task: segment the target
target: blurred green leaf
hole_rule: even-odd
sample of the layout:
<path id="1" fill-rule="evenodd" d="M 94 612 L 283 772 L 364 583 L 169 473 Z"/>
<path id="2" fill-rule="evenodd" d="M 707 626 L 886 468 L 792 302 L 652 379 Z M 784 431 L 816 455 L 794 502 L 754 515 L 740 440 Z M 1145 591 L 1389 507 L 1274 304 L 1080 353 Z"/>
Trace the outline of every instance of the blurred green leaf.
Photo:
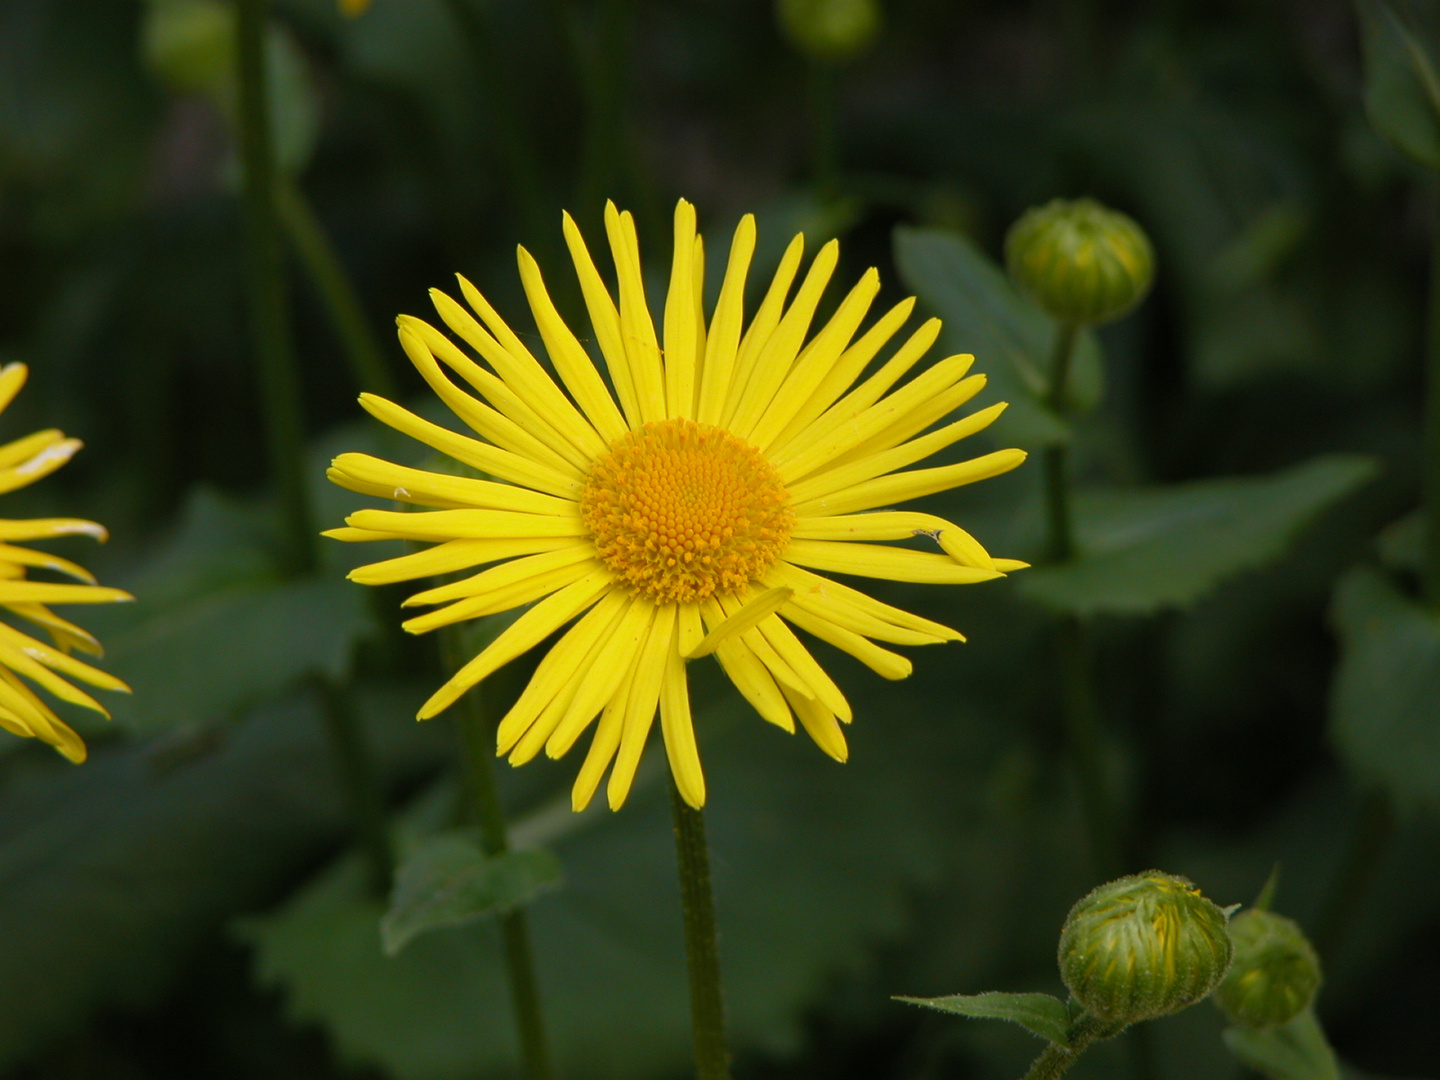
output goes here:
<path id="1" fill-rule="evenodd" d="M 1364 102 L 1372 124 L 1406 154 L 1432 169 L 1440 169 L 1440 79 L 1436 66 L 1440 51 L 1440 5 L 1433 0 L 1412 0 L 1408 4 L 1386 0 L 1357 0 L 1364 62 Z"/>
<path id="2" fill-rule="evenodd" d="M 386 954 L 397 954 L 414 936 L 431 930 L 458 926 L 523 906 L 544 892 L 559 886 L 563 877 L 556 857 L 542 849 L 512 850 L 493 856 L 486 853 L 470 830 L 453 830 L 425 836 L 408 852 L 398 869 L 390 906 L 379 926 Z"/>
<path id="3" fill-rule="evenodd" d="M 730 720 L 703 685 L 696 688 L 697 720 L 710 794 L 707 809 L 732 1041 L 736 1051 L 792 1052 L 800 1042 L 805 1014 L 824 987 L 870 963 L 872 945 L 904 932 L 916 888 L 955 871 L 967 874 L 962 903 L 970 911 L 989 890 L 1004 895 L 990 863 L 974 863 L 973 829 L 983 828 L 985 746 L 1004 726 L 963 721 L 974 709 L 957 700 L 953 686 L 907 697 L 907 718 L 884 719 L 890 690 L 871 676 L 853 699 L 857 712 L 850 764 L 838 769 L 801 738 L 789 738 L 748 715 Z M 527 907 L 559 1073 L 601 1080 L 682 1072 L 690 1054 L 690 1034 L 677 885 L 662 751 L 651 745 L 631 799 L 619 814 L 598 806 L 575 816 L 567 792 L 519 817 L 511 832 L 516 846 L 554 849 L 566 869 L 566 888 Z M 346 1059 L 387 1069 L 399 1080 L 452 1080 L 513 1070 L 513 1044 L 497 933 L 490 922 L 420 936 L 394 957 L 383 956 L 376 924 L 384 911 L 365 897 L 360 863 L 347 861 L 330 869 L 274 914 L 246 924 L 262 981 L 284 987 L 289 1010 L 299 1021 L 323 1024 Z M 559 766 L 567 786 L 577 764 L 571 757 Z"/>
<path id="4" fill-rule="evenodd" d="M 1440 615 L 1403 595 L 1389 580 L 1370 567 L 1357 567 L 1339 580 L 1330 615 L 1340 640 L 1341 653 L 1331 690 L 1331 739 L 1343 758 L 1361 776 L 1380 782 L 1400 803 L 1440 804 Z"/>
<path id="5" fill-rule="evenodd" d="M 1356 489 L 1376 472 L 1373 460 L 1351 455 L 1327 455 L 1269 476 L 1197 481 L 1160 488 L 1080 492 L 1074 502 L 1078 555 L 1068 563 L 1034 568 L 1017 576 L 1021 593 L 1051 608 L 1080 615 L 1107 613 L 1144 615 L 1168 606 L 1186 606 L 1230 577 L 1273 561 L 1318 512 Z"/>
<path id="6" fill-rule="evenodd" d="M 108 649 L 107 668 L 128 682 L 135 694 L 113 701 L 115 718 L 133 731 L 143 733 L 226 720 L 241 709 L 281 693 L 309 674 L 322 673 L 339 680 L 348 672 L 354 644 L 374 631 L 364 590 L 335 575 L 283 580 L 271 563 L 263 517 L 204 490 L 194 496 L 177 531 L 132 578 L 121 578 L 138 602 L 101 612 L 90 622 Z"/>
<path id="7" fill-rule="evenodd" d="M 1307 1009 L 1286 1023 L 1263 1029 L 1250 1029 L 1233 1026 L 1226 1029 L 1222 1034 L 1225 1044 L 1238 1059 L 1272 1080 L 1340 1080 L 1339 1065 L 1312 1010 Z"/>
<path id="8" fill-rule="evenodd" d="M 122 746 L 98 744 L 83 769 L 41 757 L 41 767 L 9 772 L 0 799 L 0 919 L 14 929 L 0 955 L 0 1071 L 5 1072 L 48 1040 L 74 1033 L 90 1010 L 105 1005 L 127 1009 L 149 1008 L 200 948 L 237 912 L 271 903 L 276 891 L 342 835 L 346 819 L 315 700 L 306 696 L 265 706 L 232 725 L 186 741 L 173 736 Z M 363 689 L 356 695 L 387 783 L 414 784 L 417 773 L 431 770 L 448 742 L 442 730 L 409 722 L 421 692 Z"/>
<path id="9" fill-rule="evenodd" d="M 1010 404 L 1001 422 L 1006 440 L 1025 448 L 1062 442 L 1069 438 L 1069 426 L 1044 404 L 1057 329 L 1055 322 L 1031 301 L 1018 293 L 991 259 L 963 237 L 940 230 L 897 228 L 894 235 L 895 260 L 903 281 L 945 325 L 940 339 L 947 353 L 974 353 L 977 370 L 990 380 L 979 401 L 1006 400 Z M 1069 398 L 1081 411 L 1095 406 L 1102 394 L 1103 372 L 1097 340 L 1088 330 L 1080 336 L 1071 368 Z"/>
<path id="10" fill-rule="evenodd" d="M 1040 1038 L 1063 1045 L 1067 1043 L 1070 1018 L 1066 1005 L 1055 996 L 1041 993 L 1019 993 L 988 992 L 975 995 L 954 995 L 936 998 L 897 997 L 898 1000 L 972 1018 L 1006 1020 L 1019 1024 Z"/>

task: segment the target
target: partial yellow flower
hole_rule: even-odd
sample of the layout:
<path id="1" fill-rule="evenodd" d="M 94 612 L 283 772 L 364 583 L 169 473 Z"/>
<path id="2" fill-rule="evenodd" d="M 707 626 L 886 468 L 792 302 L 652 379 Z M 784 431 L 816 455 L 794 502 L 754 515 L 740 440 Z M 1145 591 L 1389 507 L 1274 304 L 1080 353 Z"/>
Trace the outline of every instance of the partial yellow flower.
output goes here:
<path id="1" fill-rule="evenodd" d="M 351 17 L 357 17 L 363 14 L 369 7 L 371 0 L 339 0 L 339 8 L 344 15 Z"/>
<path id="2" fill-rule="evenodd" d="M 440 475 L 349 452 L 335 459 L 328 477 L 349 490 L 432 508 L 429 513 L 362 509 L 326 535 L 345 541 L 404 539 L 436 546 L 357 569 L 351 579 L 378 585 L 497 565 L 412 596 L 404 606 L 439 606 L 402 624 L 413 633 L 534 604 L 422 705 L 420 720 L 434 716 L 491 673 L 576 619 L 549 652 L 498 729 L 498 750 L 518 766 L 543 751 L 558 759 L 599 719 L 571 797 L 577 811 L 589 804 L 607 768 L 609 805 L 624 804 L 656 712 L 676 785 L 690 806 L 704 805 L 705 787 L 691 719 L 685 665 L 710 653 L 761 717 L 792 733 L 797 719 L 823 751 L 843 762 L 851 706 L 787 623 L 852 654 L 887 679 L 907 677 L 912 663 L 875 641 L 912 646 L 964 639 L 956 630 L 887 605 L 814 571 L 932 583 L 965 584 L 992 579 L 1026 564 L 992 557 L 964 529 L 930 514 L 874 509 L 1001 474 L 1019 465 L 1026 453 L 1012 448 L 939 468 L 906 468 L 995 421 L 1003 403 L 933 428 L 985 386 L 969 355 L 948 357 L 895 388 L 937 339 L 939 320 L 927 320 L 863 382 L 855 382 L 912 313 L 914 298 L 902 301 L 856 337 L 880 285 L 869 269 L 815 335 L 810 324 L 839 257 L 834 240 L 822 247 L 792 297 L 804 236 L 795 236 L 747 329 L 742 300 L 756 236 L 753 216 L 741 219 L 715 309 L 707 323 L 702 306 L 704 258 L 693 207 L 682 199 L 676 210 L 672 271 L 659 338 L 645 301 L 634 221 L 609 203 L 605 221 L 618 281 L 618 307 L 569 215 L 563 225 L 610 385 L 558 314 L 531 254 L 519 248 L 520 275 L 543 343 L 564 390 L 467 279 L 458 280 L 469 309 L 437 289 L 430 294 L 441 320 L 489 366 L 477 363 L 441 331 L 416 317 L 399 317 L 400 343 L 425 380 L 479 439 L 454 433 L 372 394 L 359 400 L 374 417 L 495 480 Z M 938 552 L 873 543 L 919 537 L 937 542 Z"/>
<path id="3" fill-rule="evenodd" d="M 85 520 L 52 518 L 24 520 L 0 519 L 0 607 L 28 622 L 44 628 L 54 645 L 46 645 L 7 623 L 0 622 L 0 727 L 17 735 L 40 738 L 77 764 L 87 757 L 83 741 L 24 680 L 28 680 L 57 698 L 110 716 L 101 704 L 68 680 L 73 679 L 107 690 L 130 691 L 122 681 L 71 656 L 73 650 L 101 656 L 100 644 L 91 634 L 53 613 L 48 605 L 60 603 L 98 603 L 133 599 L 121 590 L 98 586 L 90 572 L 70 561 L 9 542 L 83 533 L 102 541 L 108 537 L 104 527 Z M 64 465 L 83 444 L 51 428 L 0 446 L 0 494 L 29 485 Z M 0 370 L 0 412 L 8 406 L 25 383 L 29 372 L 25 364 L 11 363 Z M 85 584 L 59 583 L 26 579 L 29 568 L 43 569 L 77 579 Z"/>

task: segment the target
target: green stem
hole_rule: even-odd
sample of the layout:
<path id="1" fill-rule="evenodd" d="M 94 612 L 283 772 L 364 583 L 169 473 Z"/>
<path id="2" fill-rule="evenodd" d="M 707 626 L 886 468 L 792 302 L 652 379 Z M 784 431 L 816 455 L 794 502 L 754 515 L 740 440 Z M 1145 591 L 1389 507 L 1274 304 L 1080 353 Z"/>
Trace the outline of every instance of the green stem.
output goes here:
<path id="1" fill-rule="evenodd" d="M 355 289 L 313 208 L 300 189 L 292 182 L 285 182 L 277 188 L 277 208 L 291 245 L 308 273 L 327 311 L 351 366 L 358 387 L 392 399 L 396 397 L 396 386 L 384 361 L 378 340 L 366 319 Z"/>
<path id="2" fill-rule="evenodd" d="M 1097 868 L 1106 880 L 1119 876 L 1123 870 L 1114 812 L 1108 792 L 1103 761 L 1101 733 L 1102 722 L 1083 625 L 1077 617 L 1065 615 L 1058 630 L 1058 648 L 1064 698 L 1065 733 L 1069 752 L 1075 767 L 1085 822 Z"/>
<path id="3" fill-rule="evenodd" d="M 1121 861 L 1115 816 L 1109 798 L 1101 749 L 1101 716 L 1083 624 L 1076 616 L 1065 616 L 1058 632 L 1058 655 L 1063 691 L 1065 730 L 1069 753 L 1076 769 L 1083 811 L 1097 867 L 1105 876 L 1119 875 Z M 1075 546 L 1071 511 L 1068 453 L 1065 445 L 1046 446 L 1043 458 L 1044 500 L 1047 530 L 1047 562 L 1062 562 L 1074 556 Z M 1071 365 L 1080 327 L 1074 324 L 1062 324 L 1058 330 L 1052 367 L 1048 404 L 1061 419 L 1071 419 L 1068 387 Z"/>
<path id="4" fill-rule="evenodd" d="M 507 81 L 500 51 L 495 46 L 489 28 L 471 0 L 444 0 L 452 19 L 470 51 L 496 138 L 496 147 L 507 175 L 512 202 L 522 218 L 533 245 L 546 246 L 551 224 L 539 186 L 538 156 L 526 133 L 526 128 L 515 108 L 517 96 Z"/>
<path id="5" fill-rule="evenodd" d="M 1424 595 L 1431 606 L 1440 609 L 1440 222 L 1437 222 L 1432 239 L 1432 259 L 1429 301 L 1424 413 L 1422 510 L 1424 522 L 1422 576 Z"/>
<path id="6" fill-rule="evenodd" d="M 284 259 L 276 218 L 276 174 L 266 88 L 265 58 L 266 0 L 239 0 L 237 36 L 240 146 L 247 231 L 247 267 L 254 350 L 261 383 L 262 403 L 271 467 L 279 492 L 286 529 L 288 564 L 297 573 L 315 568 L 319 549 L 303 477 L 303 429 L 299 375 L 288 331 L 288 315 L 284 279 Z"/>
<path id="7" fill-rule="evenodd" d="M 369 883 L 374 894 L 384 896 L 390 892 L 394 869 L 394 850 L 388 827 L 386 810 L 372 750 L 355 708 L 353 696 L 346 687 L 324 676 L 317 676 L 315 682 L 321 701 L 322 713 L 347 806 L 367 859 Z"/>
<path id="8" fill-rule="evenodd" d="M 730 1074 L 726 1045 L 722 990 L 715 915 L 703 814 L 686 803 L 671 778 L 671 802 L 679 868 L 691 1005 L 693 1037 L 697 1080 L 729 1080 Z"/>
<path id="9" fill-rule="evenodd" d="M 480 830 L 482 847 L 491 856 L 499 855 L 509 850 L 507 829 L 494 772 L 494 727 L 486 715 L 480 688 L 474 688 L 459 700 L 457 719 L 463 755 L 466 785 L 473 817 Z M 523 910 L 516 910 L 499 918 L 516 1027 L 526 1076 L 531 1080 L 548 1080 L 552 1073 L 527 918 Z M 461 661 L 459 636 L 452 628 L 442 631 L 442 650 L 449 670 L 455 670 Z"/>
<path id="10" fill-rule="evenodd" d="M 1089 1014 L 1082 1014 L 1071 1027 L 1066 1045 L 1051 1042 L 1029 1068 L 1022 1080 L 1055 1080 L 1066 1072 L 1090 1044 L 1117 1032 L 1104 1032 Z"/>

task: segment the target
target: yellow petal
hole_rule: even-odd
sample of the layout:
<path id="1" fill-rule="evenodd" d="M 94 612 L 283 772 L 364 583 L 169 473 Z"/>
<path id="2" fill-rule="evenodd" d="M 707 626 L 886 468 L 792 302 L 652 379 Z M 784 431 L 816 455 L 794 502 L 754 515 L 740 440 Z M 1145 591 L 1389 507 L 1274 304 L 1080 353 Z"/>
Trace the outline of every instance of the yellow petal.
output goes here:
<path id="1" fill-rule="evenodd" d="M 456 507 L 524 512 L 532 514 L 559 515 L 573 512 L 575 502 L 513 485 L 404 467 L 364 454 L 347 452 L 334 459 L 333 468 L 343 475 L 334 480 L 345 487 L 345 479 L 368 486 L 370 495 L 405 501 L 433 499 L 454 503 Z"/>
<path id="2" fill-rule="evenodd" d="M 802 697 L 782 686 L 782 690 L 806 731 L 820 748 L 835 760 L 844 763 L 848 758 L 848 748 L 843 732 L 840 728 L 832 711 L 819 701 Z"/>
<path id="3" fill-rule="evenodd" d="M 661 729 L 667 756 L 676 787 L 684 801 L 694 809 L 702 809 L 706 798 L 706 789 L 695 737 L 688 692 L 685 662 L 674 648 L 667 655 L 667 663 L 660 701 Z"/>
<path id="4" fill-rule="evenodd" d="M 564 232 L 594 331 L 628 426 L 635 429 L 644 422 L 639 409 L 634 380 L 624 346 L 619 313 L 594 264 L 577 226 L 566 212 L 563 216 Z"/>
<path id="5" fill-rule="evenodd" d="M 637 241 L 635 239 L 633 221 L 628 213 L 621 214 L 612 203 L 606 203 L 605 223 L 617 275 L 620 296 L 619 309 L 622 341 L 635 390 L 638 407 L 643 423 L 665 419 L 666 410 L 664 383 L 658 344 L 646 301 Z"/>
<path id="6" fill-rule="evenodd" d="M 579 537 L 588 533 L 578 511 L 565 515 L 536 514 L 486 509 L 458 509 L 415 512 L 362 509 L 346 517 L 347 524 L 356 528 L 378 531 L 415 540 L 441 541 L 466 538 Z"/>
<path id="7" fill-rule="evenodd" d="M 797 234 L 786 249 L 763 299 L 741 340 L 730 385 L 722 415 L 721 426 L 729 427 L 760 355 L 780 322 L 785 301 L 803 255 L 804 245 L 804 234 Z"/>
<path id="8" fill-rule="evenodd" d="M 559 627 L 585 610 L 613 585 L 608 569 L 598 568 L 583 578 L 546 598 L 524 613 L 479 654 L 465 665 L 421 707 L 416 719 L 428 719 L 449 706 L 463 693 L 503 665 L 534 646 Z"/>
<path id="9" fill-rule="evenodd" d="M 668 417 L 694 418 L 698 335 L 695 316 L 696 298 L 694 294 L 695 272 L 693 259 L 696 236 L 696 224 L 694 206 L 682 198 L 677 204 L 674 217 L 674 243 L 671 274 L 664 315 L 664 366 Z"/>
<path id="10" fill-rule="evenodd" d="M 913 665 L 907 658 L 879 647 L 864 637 L 833 622 L 816 616 L 800 605 L 788 604 L 780 610 L 784 618 L 816 637 L 850 654 L 884 678 L 894 680 L 907 678 L 913 672 Z"/>
<path id="11" fill-rule="evenodd" d="M 347 575 L 350 580 L 367 585 L 381 585 L 450 573 L 503 559 L 555 550 L 574 545 L 574 537 L 541 537 L 537 538 L 467 539 L 445 541 L 424 550 L 357 568 Z"/>
<path id="12" fill-rule="evenodd" d="M 593 544 L 587 540 L 561 548 L 514 559 L 465 578 L 434 587 L 412 595 L 403 602 L 402 607 L 428 606 L 456 600 L 493 594 L 520 582 L 539 579 L 542 574 L 594 559 L 596 555 Z"/>
<path id="13" fill-rule="evenodd" d="M 1008 449 L 952 465 L 892 474 L 869 480 L 842 491 L 797 503 L 794 508 L 800 516 L 830 516 L 849 513 L 897 503 L 1000 475 L 1015 468 L 1028 456 L 1024 450 Z"/>
<path id="14" fill-rule="evenodd" d="M 964 636 L 949 627 L 884 603 L 858 590 L 783 561 L 775 566 L 766 577 L 766 584 L 786 584 L 795 589 L 794 603 L 812 605 L 823 616 L 868 636 L 903 644 L 911 643 L 900 638 L 886 638 L 874 630 L 843 622 L 841 617 L 849 614 L 858 619 L 873 619 L 885 624 L 930 636 L 939 641 L 965 641 Z"/>
<path id="15" fill-rule="evenodd" d="M 0 520 L 0 540 L 29 540 L 56 536 L 81 534 L 90 536 L 102 542 L 108 539 L 108 531 L 98 523 L 79 519 L 57 518 L 41 518 L 25 520 Z"/>
<path id="16" fill-rule="evenodd" d="M 657 607 L 655 617 L 638 663 L 633 684 L 626 704 L 618 750 L 607 787 L 607 799 L 612 810 L 618 810 L 627 798 L 659 702 L 670 654 L 675 651 L 674 632 L 676 620 L 676 605 L 670 604 Z"/>
<path id="17" fill-rule="evenodd" d="M 584 484 L 578 472 L 568 475 L 505 450 L 456 433 L 425 420 L 387 400 L 367 393 L 360 396 L 360 405 L 383 423 L 467 465 L 505 480 L 562 497 L 577 499 Z"/>
<path id="18" fill-rule="evenodd" d="M 858 329 L 880 288 L 878 271 L 871 267 L 850 291 L 825 326 L 804 349 L 763 413 L 751 436 L 752 444 L 767 451 L 780 433 L 805 405 L 828 373 L 832 371 Z"/>
<path id="19" fill-rule="evenodd" d="M 608 444 L 626 433 L 628 426 L 585 350 L 558 313 L 546 289 L 539 266 L 529 252 L 522 247 L 518 251 L 521 278 L 539 331 L 558 374 L 587 417 Z"/>
<path id="20" fill-rule="evenodd" d="M 770 445 L 769 451 L 773 456 L 783 451 L 794 438 L 816 420 L 840 397 L 909 317 L 915 305 L 915 297 L 910 297 L 895 305 L 840 356 L 826 373 L 809 398 Z"/>
<path id="21" fill-rule="evenodd" d="M 43 604 L 62 603 L 101 603 L 134 600 L 132 596 L 122 590 L 108 587 L 41 582 L 22 580 L 0 581 L 0 604 L 35 603 Z"/>
<path id="22" fill-rule="evenodd" d="M 725 274 L 707 338 L 697 416 L 700 422 L 714 425 L 719 424 L 734 372 L 742 325 L 745 282 L 755 246 L 756 232 L 754 215 L 748 214 L 741 218 L 733 237 Z"/>
<path id="23" fill-rule="evenodd" d="M 781 657 L 810 689 L 812 696 L 848 724 L 854 713 L 838 687 L 784 622 L 778 616 L 772 615 L 759 623 L 758 630 Z"/>
<path id="24" fill-rule="evenodd" d="M 650 627 L 655 618 L 655 605 L 643 597 L 635 597 L 616 627 L 600 644 L 596 658 L 587 677 L 576 680 L 578 688 L 564 715 L 544 746 L 550 758 L 558 758 L 567 753 L 592 720 L 619 690 L 626 674 L 648 639 Z"/>
<path id="25" fill-rule="evenodd" d="M 947 555 L 872 544 L 797 539 L 790 542 L 785 553 L 786 561 L 820 570 L 900 581 L 940 584 L 968 584 L 1002 577 L 998 571 L 959 564 Z"/>
<path id="26" fill-rule="evenodd" d="M 456 601 L 447 606 L 402 622 L 401 628 L 412 634 L 422 634 L 446 625 L 512 609 L 562 589 L 585 577 L 600 565 L 596 562 L 586 561 L 556 568 L 530 576 L 488 593 Z"/>
<path id="27" fill-rule="evenodd" d="M 96 583 L 94 576 L 83 567 L 75 563 L 51 554 L 13 545 L 0 544 L 0 563 L 9 563 L 40 568 L 58 572 L 92 585 Z"/>
<path id="28" fill-rule="evenodd" d="M 818 253 L 794 299 L 757 358 L 735 414 L 727 426 L 737 435 L 748 439 L 765 409 L 770 405 L 799 352 L 824 290 L 838 262 L 839 243 L 831 239 Z"/>
<path id="29" fill-rule="evenodd" d="M 684 659 L 693 660 L 710 654 L 724 641 L 751 628 L 778 609 L 793 595 L 793 590 L 782 586 L 754 595 L 733 615 L 729 616 L 712 630 L 692 649 L 684 654 Z"/>
<path id="30" fill-rule="evenodd" d="M 807 517 L 797 519 L 792 535 L 794 539 L 846 541 L 897 540 L 920 535 L 932 538 L 954 559 L 961 564 L 986 569 L 997 569 L 995 562 L 974 537 L 949 521 L 933 515 L 900 511 L 883 511 L 830 517 Z"/>

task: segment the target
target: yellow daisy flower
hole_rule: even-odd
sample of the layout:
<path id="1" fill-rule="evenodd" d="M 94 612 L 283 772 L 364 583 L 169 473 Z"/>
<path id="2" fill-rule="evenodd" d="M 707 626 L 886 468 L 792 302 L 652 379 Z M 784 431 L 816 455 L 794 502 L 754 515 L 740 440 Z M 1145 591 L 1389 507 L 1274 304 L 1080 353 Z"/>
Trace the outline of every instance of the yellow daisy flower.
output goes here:
<path id="1" fill-rule="evenodd" d="M 54 614 L 47 605 L 58 603 L 96 603 L 133 599 L 121 590 L 98 586 L 90 572 L 70 561 L 9 542 L 83 533 L 105 541 L 106 529 L 84 519 L 52 519 L 0 520 L 0 605 L 11 613 L 46 630 L 55 645 L 51 647 L 0 621 L 0 727 L 17 735 L 39 738 L 76 763 L 86 759 L 86 748 L 80 737 L 22 680 L 21 675 L 59 699 L 109 715 L 102 705 L 68 680 L 73 679 L 104 689 L 130 692 L 122 681 L 72 657 L 72 650 L 101 656 L 99 641 L 83 629 Z M 0 446 L 0 494 L 26 486 L 63 466 L 83 444 L 51 428 Z M 10 404 L 28 378 L 27 366 L 14 362 L 0 369 L 0 413 Z M 27 567 L 54 571 L 85 583 L 77 584 L 27 580 Z"/>
<path id="2" fill-rule="evenodd" d="M 496 480 L 440 475 L 349 452 L 335 459 L 328 476 L 346 489 L 432 508 L 428 513 L 362 509 L 326 535 L 343 540 L 406 539 L 436 546 L 352 571 L 354 581 L 381 585 L 497 563 L 472 576 L 417 593 L 405 606 L 442 605 L 403 624 L 412 634 L 534 603 L 424 704 L 418 718 L 433 717 L 490 674 L 572 621 L 498 727 L 498 750 L 518 766 L 541 751 L 558 758 L 600 717 L 572 793 L 576 810 L 588 805 L 608 767 L 610 806 L 625 802 L 656 711 L 672 772 L 685 801 L 698 809 L 706 799 L 687 692 L 686 662 L 711 653 L 761 717 L 793 733 L 795 717 L 824 752 L 843 762 L 851 706 L 786 622 L 853 655 L 887 679 L 905 678 L 912 663 L 874 642 L 914 645 L 964 640 L 959 633 L 815 573 L 821 571 L 915 582 L 962 584 L 992 579 L 1026 564 L 991 557 L 965 530 L 930 514 L 873 509 L 1005 473 L 1026 457 L 1015 448 L 944 466 L 907 471 L 907 467 L 993 422 L 1003 403 L 928 431 L 985 386 L 968 355 L 945 358 L 892 390 L 937 339 L 939 320 L 927 320 L 868 379 L 853 384 L 913 311 L 911 297 L 856 335 L 880 286 L 871 268 L 815 334 L 806 338 L 839 254 L 834 240 L 822 247 L 792 298 L 804 237 L 794 238 L 747 329 L 741 307 L 755 242 L 755 219 L 746 215 L 736 230 L 717 304 L 707 324 L 702 306 L 704 258 L 693 207 L 682 199 L 676 208 L 672 271 L 659 338 L 645 301 L 634 221 L 609 203 L 604 219 L 618 279 L 618 307 L 569 215 L 563 228 L 614 394 L 552 304 L 534 258 L 519 248 L 520 278 L 561 388 L 468 279 L 458 278 L 468 308 L 436 289 L 430 294 L 442 322 L 490 366 L 478 364 L 436 327 L 408 315 L 398 320 L 401 345 L 429 385 L 479 439 L 455 433 L 370 394 L 359 399 L 372 416 Z M 919 536 L 938 542 L 935 553 L 873 543 Z"/>

